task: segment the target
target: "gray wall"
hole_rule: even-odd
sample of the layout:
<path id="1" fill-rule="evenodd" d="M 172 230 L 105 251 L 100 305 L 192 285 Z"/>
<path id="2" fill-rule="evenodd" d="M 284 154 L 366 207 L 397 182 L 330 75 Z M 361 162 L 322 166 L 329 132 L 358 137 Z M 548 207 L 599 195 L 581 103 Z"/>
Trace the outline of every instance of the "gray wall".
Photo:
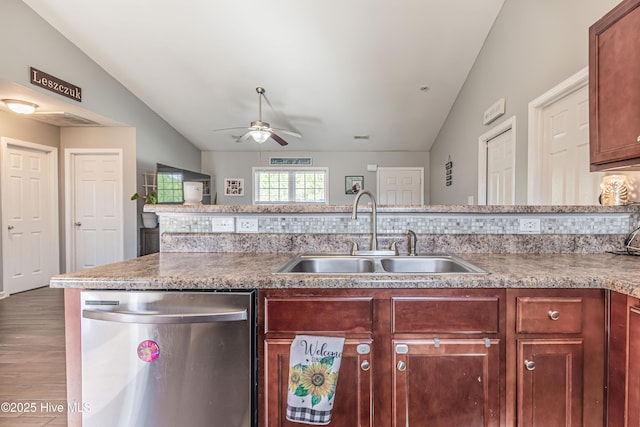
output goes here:
<path id="1" fill-rule="evenodd" d="M 30 84 L 29 67 L 34 67 L 81 87 L 83 108 L 136 128 L 137 165 L 139 169 L 154 169 L 157 162 L 173 165 L 187 169 L 197 169 L 200 165 L 200 151 L 117 81 L 41 18 L 20 0 L 2 0 L 0 7 L 0 27 L 7 36 L 0 38 L 0 50 L 2 57 L 0 64 L 0 77 L 49 95 L 50 92 Z M 53 95 L 62 101 L 67 102 L 64 97 Z M 11 33 L 20 35 L 11 37 Z"/>
<path id="2" fill-rule="evenodd" d="M 129 170 L 128 183 L 137 181 L 137 189 L 141 191 L 141 173 L 130 173 L 136 166 L 138 171 L 155 169 L 155 162 L 169 164 L 191 170 L 198 170 L 201 164 L 200 151 L 154 112 L 29 8 L 21 0 L 1 0 L 0 5 L 0 24 L 4 37 L 0 37 L 0 51 L 2 55 L 0 62 L 0 79 L 9 81 L 73 105 L 77 103 L 30 84 L 29 67 L 34 67 L 81 87 L 83 91 L 82 108 L 125 124 L 135 129 L 135 161 L 125 163 Z M 60 147 L 60 132 L 58 128 L 7 113 L 0 113 L 0 135 Z M 137 254 L 137 212 L 125 204 L 125 229 L 128 234 L 134 233 L 136 237 L 126 236 L 125 256 L 129 258 Z M 85 142 L 72 142 L 74 148 L 95 146 L 98 139 Z M 63 207 L 63 180 L 60 176 L 60 206 Z M 120 146 L 103 140 L 104 147 Z M 61 245 L 65 236 L 61 232 L 60 239 Z M 134 192 L 134 188 L 127 187 L 127 191 Z M 65 222 L 64 216 L 60 216 L 60 221 Z M 64 254 L 64 247 L 59 253 Z"/>
<path id="3" fill-rule="evenodd" d="M 516 115 L 516 204 L 525 204 L 527 200 L 527 161 L 528 103 L 588 65 L 588 27 L 618 4 L 620 0 L 506 0 L 488 37 L 431 150 L 431 202 L 435 204 L 466 204 L 468 196 L 473 195 L 477 202 L 478 146 L 478 137 L 509 117 Z M 506 111 L 504 116 L 486 126 L 482 124 L 484 111 L 501 97 L 506 98 Z M 444 186 L 444 165 L 450 155 L 454 164 L 454 176 L 453 185 L 449 187 Z"/>
<path id="4" fill-rule="evenodd" d="M 367 164 L 374 164 L 385 167 L 425 167 L 425 204 L 429 201 L 428 193 L 429 183 L 429 152 L 423 152 L 286 152 L 279 151 L 275 152 L 202 152 L 202 172 L 211 175 L 218 195 L 217 204 L 251 204 L 253 187 L 252 166 L 269 166 L 269 157 L 312 157 L 312 166 L 319 167 L 329 167 L 329 204 L 337 205 L 353 203 L 354 195 L 345 195 L 345 176 L 355 175 L 364 177 L 364 188 L 369 190 L 376 194 L 376 172 L 367 172 Z M 239 197 L 232 197 L 224 196 L 223 186 L 225 178 L 243 178 L 245 182 L 245 196 Z"/>

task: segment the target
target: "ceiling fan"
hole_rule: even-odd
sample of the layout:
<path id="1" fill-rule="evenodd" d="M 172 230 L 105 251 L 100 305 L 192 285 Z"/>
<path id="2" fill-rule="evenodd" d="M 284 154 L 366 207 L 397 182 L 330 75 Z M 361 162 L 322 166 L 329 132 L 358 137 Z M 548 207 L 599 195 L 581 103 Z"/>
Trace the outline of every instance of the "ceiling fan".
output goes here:
<path id="1" fill-rule="evenodd" d="M 277 132 L 296 137 L 301 138 L 301 134 L 293 131 L 271 127 L 270 124 L 262 120 L 262 98 L 266 98 L 265 94 L 265 89 L 257 86 L 256 91 L 259 97 L 259 120 L 251 122 L 248 128 L 243 127 L 227 128 L 213 130 L 216 131 L 220 131 L 238 129 L 247 129 L 247 132 L 236 139 L 238 143 L 246 141 L 250 137 L 260 145 L 270 138 L 272 139 L 282 146 L 288 145 L 288 142 L 274 132 Z"/>

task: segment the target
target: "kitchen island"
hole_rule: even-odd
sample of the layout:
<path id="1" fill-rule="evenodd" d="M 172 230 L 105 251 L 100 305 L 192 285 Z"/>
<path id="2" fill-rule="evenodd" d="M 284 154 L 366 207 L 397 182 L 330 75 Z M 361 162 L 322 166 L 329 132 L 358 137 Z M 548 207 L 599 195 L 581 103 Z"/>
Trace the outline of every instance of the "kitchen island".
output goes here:
<path id="1" fill-rule="evenodd" d="M 347 221 L 348 208 L 336 207 L 294 213 L 280 207 L 187 208 L 160 207 L 161 253 L 52 278 L 51 287 L 65 287 L 69 399 L 77 401 L 80 395 L 80 289 L 167 291 L 258 289 L 258 409 L 260 426 L 289 425 L 284 419 L 288 381 L 288 349 L 296 334 L 343 336 L 346 340 L 332 425 L 337 427 L 407 425 L 420 425 L 420 417 L 430 416 L 430 425 L 475 425 L 519 425 L 558 422 L 562 425 L 600 425 L 625 409 L 626 353 L 630 347 L 626 333 L 628 312 L 640 296 L 639 257 L 606 253 L 623 248 L 625 238 L 637 222 L 636 208 L 519 208 L 403 209 L 382 209 L 379 234 L 383 247 L 403 236 L 406 228 L 417 229 L 419 253 L 451 252 L 481 268 L 489 274 L 331 274 L 275 273 L 288 259 L 301 252 L 347 252 L 345 243 L 353 239 L 363 248 L 369 241 L 369 224 Z M 219 216 L 256 220 L 258 234 L 211 232 L 213 218 Z M 540 219 L 540 234 L 523 234 L 518 231 L 519 218 L 533 215 Z M 616 301 L 616 342 L 607 344 L 610 300 Z M 606 386 L 617 394 L 606 416 Z M 614 370 L 607 364 L 607 357 L 623 365 Z"/>

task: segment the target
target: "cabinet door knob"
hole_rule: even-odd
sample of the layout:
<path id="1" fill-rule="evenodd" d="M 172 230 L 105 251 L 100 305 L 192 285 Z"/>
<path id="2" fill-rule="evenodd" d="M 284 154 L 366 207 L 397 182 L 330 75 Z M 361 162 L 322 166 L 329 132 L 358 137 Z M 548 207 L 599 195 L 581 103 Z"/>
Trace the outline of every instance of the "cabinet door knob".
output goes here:
<path id="1" fill-rule="evenodd" d="M 14 226 L 13 225 L 9 225 L 8 228 L 8 230 L 13 230 L 14 228 Z"/>
<path id="2" fill-rule="evenodd" d="M 83 224 L 80 222 L 75 222 L 74 225 L 76 226 L 80 226 Z"/>
<path id="3" fill-rule="evenodd" d="M 361 364 L 361 369 L 364 371 L 368 371 L 370 368 L 370 362 L 368 360 L 364 360 Z"/>
<path id="4" fill-rule="evenodd" d="M 558 311 L 554 310 L 549 310 L 548 314 L 550 319 L 554 321 L 558 320 L 560 315 Z"/>
<path id="5" fill-rule="evenodd" d="M 526 369 L 530 371 L 536 370 L 535 369 L 535 364 L 533 361 L 525 360 L 524 363 Z"/>
<path id="6" fill-rule="evenodd" d="M 640 136 L 637 137 L 637 142 L 640 142 Z"/>
<path id="7" fill-rule="evenodd" d="M 400 371 L 405 371 L 406 369 L 406 363 L 403 361 L 399 361 L 397 365 L 397 369 Z"/>

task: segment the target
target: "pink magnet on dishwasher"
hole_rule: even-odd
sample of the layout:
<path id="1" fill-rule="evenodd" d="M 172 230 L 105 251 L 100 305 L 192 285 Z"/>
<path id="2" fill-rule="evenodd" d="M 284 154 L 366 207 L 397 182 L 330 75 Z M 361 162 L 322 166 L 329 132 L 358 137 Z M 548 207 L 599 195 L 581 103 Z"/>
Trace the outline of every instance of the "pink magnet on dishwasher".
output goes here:
<path id="1" fill-rule="evenodd" d="M 137 348 L 137 354 L 140 360 L 147 362 L 152 362 L 156 360 L 159 356 L 159 347 L 157 343 L 151 340 L 145 340 L 140 343 Z"/>

